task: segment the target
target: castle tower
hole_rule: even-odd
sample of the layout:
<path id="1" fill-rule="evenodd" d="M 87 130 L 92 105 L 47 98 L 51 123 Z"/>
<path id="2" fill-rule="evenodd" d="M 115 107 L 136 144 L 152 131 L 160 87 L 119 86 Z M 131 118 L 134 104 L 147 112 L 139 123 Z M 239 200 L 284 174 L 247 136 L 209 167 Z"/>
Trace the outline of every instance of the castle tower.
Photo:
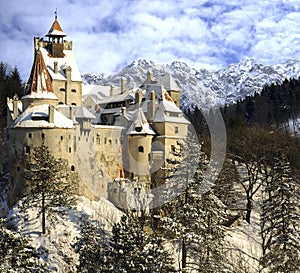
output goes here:
<path id="1" fill-rule="evenodd" d="M 64 48 L 63 43 L 63 38 L 68 35 L 64 33 L 57 19 L 57 12 L 55 12 L 55 19 L 47 35 L 45 36 L 49 37 L 49 41 L 48 48 L 49 51 L 53 58 L 54 57 L 59 58 L 63 58 L 64 56 L 64 51 L 63 53 Z"/>
<path id="2" fill-rule="evenodd" d="M 124 160 L 129 164 L 127 170 L 131 174 L 131 178 L 137 178 L 139 182 L 144 183 L 144 187 L 148 188 L 150 187 L 151 179 L 149 159 L 149 156 L 151 152 L 151 147 L 153 136 L 156 134 L 150 126 L 141 108 L 139 108 L 132 123 L 126 132 L 128 148 L 127 154 L 128 158 Z"/>
<path id="3" fill-rule="evenodd" d="M 47 40 L 37 37 L 34 38 L 34 42 L 35 52 L 39 51 L 42 53 L 48 73 L 49 73 L 53 91 L 58 99 L 58 104 L 63 104 L 67 105 L 80 106 L 82 103 L 82 79 L 73 54 L 72 47 L 72 41 L 68 41 L 64 39 L 67 35 L 62 29 L 58 21 L 56 12 L 55 14 L 55 19 L 50 29 L 46 35 Z"/>
<path id="4" fill-rule="evenodd" d="M 40 50 L 38 50 L 35 55 L 35 58 L 30 77 L 28 83 L 26 93 L 21 99 L 23 104 L 23 112 L 29 105 L 33 104 L 35 105 L 42 104 L 50 104 L 57 105 L 58 99 L 54 93 L 52 87 L 52 85 L 50 80 L 50 76 L 46 67 L 42 54 Z"/>

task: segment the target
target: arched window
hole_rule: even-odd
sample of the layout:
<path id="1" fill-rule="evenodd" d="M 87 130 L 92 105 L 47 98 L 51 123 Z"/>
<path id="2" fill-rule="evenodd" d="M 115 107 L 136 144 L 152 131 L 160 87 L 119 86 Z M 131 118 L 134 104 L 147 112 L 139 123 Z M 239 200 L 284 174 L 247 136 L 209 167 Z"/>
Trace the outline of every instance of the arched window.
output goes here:
<path id="1" fill-rule="evenodd" d="M 139 152 L 144 153 L 144 147 L 143 146 L 139 146 L 138 149 Z"/>
<path id="2" fill-rule="evenodd" d="M 75 166 L 73 164 L 71 167 L 71 171 L 75 171 Z"/>

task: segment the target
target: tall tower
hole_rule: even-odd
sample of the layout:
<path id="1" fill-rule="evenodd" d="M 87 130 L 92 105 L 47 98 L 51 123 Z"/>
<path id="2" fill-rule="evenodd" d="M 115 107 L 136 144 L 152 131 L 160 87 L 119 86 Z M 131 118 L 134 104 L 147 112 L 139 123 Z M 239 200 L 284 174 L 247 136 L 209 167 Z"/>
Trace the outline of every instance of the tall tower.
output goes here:
<path id="1" fill-rule="evenodd" d="M 72 41 L 64 40 L 67 34 L 63 31 L 55 13 L 55 19 L 50 29 L 46 35 L 47 39 L 45 41 L 43 38 L 35 37 L 34 40 L 35 52 L 39 51 L 42 53 L 44 61 L 50 77 L 53 91 L 58 99 L 58 104 L 71 105 L 82 105 L 82 79 L 73 54 L 72 47 Z"/>

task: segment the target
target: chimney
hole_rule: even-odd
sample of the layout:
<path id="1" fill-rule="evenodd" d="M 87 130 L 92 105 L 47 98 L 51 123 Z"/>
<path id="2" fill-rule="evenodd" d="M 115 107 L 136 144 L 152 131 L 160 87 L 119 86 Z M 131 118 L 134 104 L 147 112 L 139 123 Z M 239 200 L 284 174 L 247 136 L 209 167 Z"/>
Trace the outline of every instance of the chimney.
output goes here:
<path id="1" fill-rule="evenodd" d="M 113 96 L 114 95 L 115 87 L 112 85 L 111 84 L 110 91 L 110 96 Z"/>
<path id="2" fill-rule="evenodd" d="M 122 116 L 123 117 L 127 116 L 126 115 L 126 107 L 123 107 L 121 108 Z"/>
<path id="3" fill-rule="evenodd" d="M 71 81 L 71 76 L 72 68 L 70 66 L 66 66 L 65 69 L 65 73 L 67 81 Z"/>
<path id="4" fill-rule="evenodd" d="M 137 92 L 136 96 L 137 98 L 136 97 L 139 107 L 141 104 L 143 96 L 142 91 L 142 90 L 139 89 Z"/>
<path id="5" fill-rule="evenodd" d="M 49 123 L 54 123 L 54 105 L 49 105 L 49 115 L 48 113 L 49 119 Z"/>
<path id="6" fill-rule="evenodd" d="M 54 61 L 54 73 L 57 74 L 58 72 L 58 62 L 56 61 Z"/>
<path id="7" fill-rule="evenodd" d="M 150 71 L 150 69 L 147 73 L 147 84 L 151 84 L 151 83 L 153 79 L 153 72 Z"/>
<path id="8" fill-rule="evenodd" d="M 148 119 L 149 121 L 153 121 L 154 119 L 155 112 L 156 108 L 155 99 L 156 101 L 156 94 L 154 90 L 152 90 L 150 94 L 150 100 L 148 101 L 147 108 L 147 113 Z"/>
<path id="9" fill-rule="evenodd" d="M 13 120 L 15 120 L 18 116 L 19 112 L 18 107 L 18 97 L 16 94 L 13 98 Z"/>
<path id="10" fill-rule="evenodd" d="M 127 81 L 125 77 L 122 77 L 121 80 L 121 94 L 125 93 L 126 89 L 126 83 Z"/>

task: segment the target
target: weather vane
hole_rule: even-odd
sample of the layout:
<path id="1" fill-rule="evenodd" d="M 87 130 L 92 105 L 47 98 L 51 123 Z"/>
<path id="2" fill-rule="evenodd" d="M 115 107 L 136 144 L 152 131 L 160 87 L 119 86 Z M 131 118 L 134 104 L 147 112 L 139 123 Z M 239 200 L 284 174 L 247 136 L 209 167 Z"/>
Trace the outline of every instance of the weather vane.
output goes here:
<path id="1" fill-rule="evenodd" d="M 56 7 L 55 14 L 55 19 L 57 19 L 57 9 Z"/>

